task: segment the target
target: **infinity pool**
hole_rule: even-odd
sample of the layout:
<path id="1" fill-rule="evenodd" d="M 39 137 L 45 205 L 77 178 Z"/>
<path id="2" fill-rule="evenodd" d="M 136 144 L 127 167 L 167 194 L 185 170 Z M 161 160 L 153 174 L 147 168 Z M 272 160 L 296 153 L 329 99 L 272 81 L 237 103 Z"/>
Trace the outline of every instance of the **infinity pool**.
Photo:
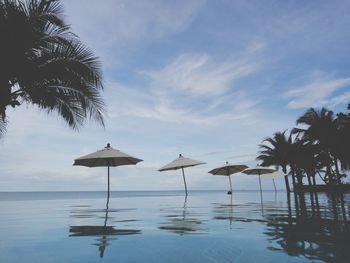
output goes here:
<path id="1" fill-rule="evenodd" d="M 200 191 L 190 193 L 186 200 L 182 192 L 112 192 L 108 211 L 106 207 L 105 193 L 97 192 L 10 193 L 0 193 L 0 263 L 17 262 L 178 262 L 350 262 L 350 195 L 307 194 L 287 197 L 286 192 L 264 192 L 262 201 L 259 192 L 251 191 L 234 192 L 232 198 L 223 191 Z"/>

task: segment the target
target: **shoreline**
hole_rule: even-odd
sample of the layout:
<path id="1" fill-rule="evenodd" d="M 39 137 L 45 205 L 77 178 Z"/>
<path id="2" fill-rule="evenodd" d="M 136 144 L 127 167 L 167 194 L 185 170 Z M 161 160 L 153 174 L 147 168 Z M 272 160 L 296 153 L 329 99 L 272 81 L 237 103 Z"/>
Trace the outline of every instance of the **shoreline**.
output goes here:
<path id="1" fill-rule="evenodd" d="M 341 185 L 306 185 L 299 187 L 295 189 L 295 192 L 333 192 L 331 193 L 337 192 L 339 193 L 350 192 L 350 184 L 343 184 Z"/>

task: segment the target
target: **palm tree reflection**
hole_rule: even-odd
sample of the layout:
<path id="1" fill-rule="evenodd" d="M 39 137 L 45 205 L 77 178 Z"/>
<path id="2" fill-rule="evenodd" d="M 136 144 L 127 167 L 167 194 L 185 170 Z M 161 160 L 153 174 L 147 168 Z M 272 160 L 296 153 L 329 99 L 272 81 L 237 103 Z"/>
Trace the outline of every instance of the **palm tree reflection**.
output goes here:
<path id="1" fill-rule="evenodd" d="M 110 210 L 106 209 L 105 210 L 104 223 L 102 226 L 90 225 L 70 226 L 69 235 L 70 237 L 85 236 L 96 236 L 101 238 L 96 239 L 97 243 L 92 244 L 98 246 L 99 252 L 100 257 L 103 258 L 106 247 L 110 245 L 112 240 L 116 240 L 115 236 L 131 235 L 140 234 L 142 230 L 128 229 L 117 229 L 113 226 L 107 226 L 108 217 L 109 219 L 108 214 Z M 78 211 L 81 213 L 73 213 L 75 218 L 84 218 L 91 217 L 91 213 L 99 212 L 99 210 L 85 210 L 85 214 L 81 214 L 82 211 Z M 77 211 L 72 211 L 75 212 Z"/>
<path id="2" fill-rule="evenodd" d="M 272 250 L 281 251 L 293 256 L 301 256 L 313 260 L 322 260 L 328 262 L 346 262 L 350 255 L 349 245 L 350 239 L 350 233 L 349 210 L 346 206 L 343 194 L 332 194 L 327 196 L 327 201 L 325 205 L 320 205 L 317 193 L 309 193 L 309 200 L 304 193 L 295 194 L 295 210 L 292 209 L 290 199 L 288 203 L 288 214 L 271 214 L 265 215 L 267 222 L 267 230 L 265 233 L 268 237 L 271 244 L 268 248 Z"/>
<path id="3" fill-rule="evenodd" d="M 167 222 L 161 224 L 157 229 L 168 231 L 177 234 L 181 235 L 198 233 L 202 233 L 205 231 L 201 227 L 202 221 L 195 217 L 194 218 L 195 213 L 187 210 L 187 198 L 186 196 L 182 209 L 173 208 L 161 210 L 166 213 L 165 217 L 167 218 Z"/>

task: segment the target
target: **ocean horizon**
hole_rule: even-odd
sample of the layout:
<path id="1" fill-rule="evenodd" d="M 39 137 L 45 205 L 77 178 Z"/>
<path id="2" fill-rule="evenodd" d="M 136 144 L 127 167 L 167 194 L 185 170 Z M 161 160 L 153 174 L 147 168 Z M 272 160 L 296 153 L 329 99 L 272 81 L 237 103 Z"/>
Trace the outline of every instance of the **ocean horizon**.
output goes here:
<path id="1" fill-rule="evenodd" d="M 73 199 L 98 198 L 106 198 L 108 192 L 104 191 L 89 190 L 85 191 L 77 190 L 79 191 L 0 191 L 0 201 L 30 200 L 61 199 Z M 184 190 L 124 190 L 122 191 L 110 191 L 110 198 L 134 197 L 147 196 L 184 196 Z M 189 196 L 199 195 L 205 193 L 221 193 L 225 194 L 229 190 L 219 189 L 214 189 L 210 190 L 193 190 L 189 191 Z M 233 190 L 234 193 L 245 192 L 261 192 L 258 190 L 245 190 Z M 264 192 L 276 192 L 273 190 L 261 190 Z M 276 190 L 279 192 L 287 192 L 284 190 Z"/>

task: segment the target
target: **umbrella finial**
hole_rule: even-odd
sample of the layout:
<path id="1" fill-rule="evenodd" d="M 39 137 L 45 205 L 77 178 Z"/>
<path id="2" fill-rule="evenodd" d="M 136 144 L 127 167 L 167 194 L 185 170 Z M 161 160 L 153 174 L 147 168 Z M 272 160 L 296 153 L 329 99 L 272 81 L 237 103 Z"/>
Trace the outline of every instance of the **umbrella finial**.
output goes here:
<path id="1" fill-rule="evenodd" d="M 107 148 L 111 148 L 110 143 L 107 143 L 106 149 Z"/>

